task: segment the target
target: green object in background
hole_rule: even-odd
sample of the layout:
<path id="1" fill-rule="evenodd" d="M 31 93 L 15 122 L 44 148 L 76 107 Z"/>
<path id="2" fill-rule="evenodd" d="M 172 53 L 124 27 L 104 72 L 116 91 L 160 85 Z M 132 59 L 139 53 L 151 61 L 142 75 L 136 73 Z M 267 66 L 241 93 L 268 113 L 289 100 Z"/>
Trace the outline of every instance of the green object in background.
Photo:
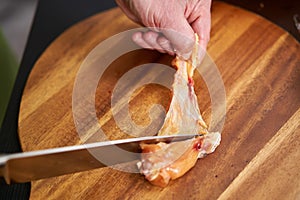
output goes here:
<path id="1" fill-rule="evenodd" d="M 18 64 L 10 48 L 9 47 L 1 30 L 0 31 L 0 125 L 1 127 L 2 123 L 6 110 L 10 97 L 13 87 L 15 79 L 18 69 Z"/>

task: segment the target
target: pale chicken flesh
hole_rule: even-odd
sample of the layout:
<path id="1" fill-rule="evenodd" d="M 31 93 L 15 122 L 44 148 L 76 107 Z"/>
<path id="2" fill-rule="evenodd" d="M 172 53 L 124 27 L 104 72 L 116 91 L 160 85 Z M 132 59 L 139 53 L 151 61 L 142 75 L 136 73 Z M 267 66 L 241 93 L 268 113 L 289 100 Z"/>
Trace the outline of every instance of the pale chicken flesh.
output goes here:
<path id="1" fill-rule="evenodd" d="M 138 164 L 141 173 L 145 175 L 145 178 L 153 184 L 162 187 L 167 186 L 170 180 L 172 180 L 182 176 L 194 166 L 198 158 L 201 158 L 208 154 L 213 152 L 220 143 L 221 139 L 221 134 L 218 132 L 209 132 L 208 127 L 201 116 L 197 101 L 197 97 L 194 91 L 194 82 L 192 77 L 195 69 L 200 63 L 197 57 L 198 53 L 198 38 L 196 34 L 196 42 L 191 56 L 189 60 L 184 60 L 177 57 L 174 59 L 172 63 L 177 69 L 172 87 L 173 96 L 163 125 L 158 134 L 159 135 L 190 134 L 200 134 L 202 135 L 189 140 L 179 142 L 151 144 L 140 144 L 143 153 L 141 160 Z"/>

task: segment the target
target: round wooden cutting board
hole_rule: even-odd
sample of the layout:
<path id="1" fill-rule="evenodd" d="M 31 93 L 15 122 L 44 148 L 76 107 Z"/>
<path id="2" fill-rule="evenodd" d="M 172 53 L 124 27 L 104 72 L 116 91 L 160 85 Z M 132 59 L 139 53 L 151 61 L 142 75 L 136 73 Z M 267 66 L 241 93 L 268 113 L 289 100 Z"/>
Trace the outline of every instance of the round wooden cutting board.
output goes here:
<path id="1" fill-rule="evenodd" d="M 218 199 L 300 199 L 300 122 L 300 45 L 291 35 L 263 18 L 247 11 L 219 2 L 214 2 L 212 7 L 212 29 L 208 52 L 218 67 L 226 89 L 226 119 L 222 134 L 222 141 L 216 152 L 198 161 L 194 168 L 181 178 L 171 182 L 167 188 L 161 188 L 151 185 L 139 174 L 131 174 L 108 168 L 104 168 L 36 181 L 32 181 L 31 199 Z M 67 30 L 50 45 L 36 63 L 27 82 L 21 102 L 19 118 L 19 136 L 23 150 L 27 151 L 80 144 L 81 142 L 74 124 L 72 109 L 72 96 L 75 78 L 81 64 L 92 49 L 102 41 L 118 33 L 139 26 L 129 21 L 120 9 L 116 8 L 91 17 L 75 25 Z M 95 107 L 99 123 L 110 139 L 118 139 L 127 137 L 117 127 L 111 112 L 111 93 L 118 80 L 130 69 L 138 65 L 151 62 L 171 63 L 172 57 L 147 50 L 140 50 L 125 55 L 112 63 L 99 82 L 96 94 Z M 149 124 L 148 106 L 154 103 L 167 107 L 170 100 L 170 90 L 156 84 L 150 84 L 135 92 L 130 102 L 130 109 L 133 120 L 141 124 Z M 206 121 L 210 121 L 211 105 L 207 89 L 201 77 L 196 75 L 195 86 L 200 108 Z"/>

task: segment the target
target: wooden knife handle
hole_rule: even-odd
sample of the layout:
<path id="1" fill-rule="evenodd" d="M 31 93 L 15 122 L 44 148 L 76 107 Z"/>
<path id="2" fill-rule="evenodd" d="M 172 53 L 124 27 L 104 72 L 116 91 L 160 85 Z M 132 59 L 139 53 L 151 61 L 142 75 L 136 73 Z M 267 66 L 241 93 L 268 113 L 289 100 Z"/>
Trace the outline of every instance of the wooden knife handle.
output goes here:
<path id="1" fill-rule="evenodd" d="M 5 156 L 1 155 L 0 158 L 0 177 L 4 177 L 5 180 L 7 184 L 10 184 L 9 178 L 9 174 L 6 166 L 7 162 L 7 158 L 6 160 Z"/>

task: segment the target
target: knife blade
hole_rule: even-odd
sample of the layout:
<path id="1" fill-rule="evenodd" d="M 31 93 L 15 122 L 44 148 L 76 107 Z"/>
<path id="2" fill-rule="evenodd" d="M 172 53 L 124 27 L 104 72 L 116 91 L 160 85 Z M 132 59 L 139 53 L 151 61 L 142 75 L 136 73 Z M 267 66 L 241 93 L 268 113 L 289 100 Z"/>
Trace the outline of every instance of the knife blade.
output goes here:
<path id="1" fill-rule="evenodd" d="M 140 158 L 141 149 L 139 144 L 142 142 L 146 143 L 173 142 L 187 140 L 200 135 L 171 135 L 169 136 L 154 136 L 108 141 L 85 144 L 82 145 L 70 146 L 42 150 L 11 154 L 0 156 L 0 177 L 4 177 L 6 183 L 20 183 L 63 175 L 78 172 L 90 170 L 103 167 L 132 162 L 135 167 Z M 116 151 L 116 147 L 123 150 L 130 153 L 120 153 Z"/>

